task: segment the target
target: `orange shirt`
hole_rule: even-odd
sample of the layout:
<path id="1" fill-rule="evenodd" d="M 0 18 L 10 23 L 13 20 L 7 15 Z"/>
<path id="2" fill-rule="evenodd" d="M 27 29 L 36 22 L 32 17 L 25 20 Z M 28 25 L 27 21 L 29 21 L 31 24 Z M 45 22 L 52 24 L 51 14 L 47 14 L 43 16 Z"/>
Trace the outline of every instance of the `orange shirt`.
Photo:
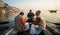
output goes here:
<path id="1" fill-rule="evenodd" d="M 24 26 L 25 24 L 25 20 L 22 16 L 21 21 L 21 22 Z"/>
<path id="2" fill-rule="evenodd" d="M 40 20 L 41 19 L 37 17 L 35 21 L 35 24 L 39 24 Z"/>

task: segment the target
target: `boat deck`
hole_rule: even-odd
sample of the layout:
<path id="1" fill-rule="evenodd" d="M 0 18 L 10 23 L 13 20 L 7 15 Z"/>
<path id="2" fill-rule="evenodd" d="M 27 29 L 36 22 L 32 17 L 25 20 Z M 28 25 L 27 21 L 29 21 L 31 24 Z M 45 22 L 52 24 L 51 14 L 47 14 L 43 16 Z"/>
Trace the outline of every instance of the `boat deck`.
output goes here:
<path id="1" fill-rule="evenodd" d="M 0 31 L 0 35 L 12 35 L 12 34 L 14 30 L 13 28 L 5 27 L 0 27 L 1 28 Z M 50 31 L 49 30 L 45 30 L 47 31 L 44 31 L 45 35 L 52 35 Z M 28 35 L 31 35 L 28 33 L 27 31 Z M 25 35 L 25 34 L 24 33 L 24 35 Z"/>

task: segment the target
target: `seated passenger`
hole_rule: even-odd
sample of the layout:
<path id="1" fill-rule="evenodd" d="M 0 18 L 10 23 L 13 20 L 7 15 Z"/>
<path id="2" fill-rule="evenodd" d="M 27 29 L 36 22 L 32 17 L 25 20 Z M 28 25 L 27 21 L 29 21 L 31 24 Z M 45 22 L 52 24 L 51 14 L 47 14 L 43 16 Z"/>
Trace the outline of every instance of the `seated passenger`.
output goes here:
<path id="1" fill-rule="evenodd" d="M 28 22 L 27 25 L 23 16 L 24 14 L 25 13 L 21 12 L 20 13 L 17 17 L 16 15 L 14 22 L 15 20 L 15 24 L 14 28 L 17 32 L 17 34 L 21 34 L 21 32 L 23 32 L 27 30 L 28 30 L 28 28 L 26 29 Z"/>
<path id="2" fill-rule="evenodd" d="M 36 17 L 36 19 L 34 23 L 34 24 L 31 25 L 30 34 L 34 35 L 38 35 L 41 31 L 39 30 L 39 26 L 40 18 Z"/>

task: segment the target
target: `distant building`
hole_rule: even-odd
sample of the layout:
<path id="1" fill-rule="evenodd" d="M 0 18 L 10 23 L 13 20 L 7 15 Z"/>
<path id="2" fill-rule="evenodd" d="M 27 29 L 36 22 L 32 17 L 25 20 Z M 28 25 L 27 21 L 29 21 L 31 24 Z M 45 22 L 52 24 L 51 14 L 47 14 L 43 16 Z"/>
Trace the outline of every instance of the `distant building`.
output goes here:
<path id="1" fill-rule="evenodd" d="M 0 0 L 0 22 L 7 21 L 10 14 L 10 11 L 8 11 L 14 9 L 12 8 L 7 4 Z"/>

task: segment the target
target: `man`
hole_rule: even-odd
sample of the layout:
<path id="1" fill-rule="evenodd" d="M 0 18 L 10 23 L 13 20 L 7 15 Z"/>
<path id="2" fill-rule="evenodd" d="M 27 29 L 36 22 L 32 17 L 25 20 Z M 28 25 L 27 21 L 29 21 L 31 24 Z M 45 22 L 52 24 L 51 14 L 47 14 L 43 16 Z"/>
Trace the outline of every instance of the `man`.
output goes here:
<path id="1" fill-rule="evenodd" d="M 40 33 L 39 35 L 45 35 L 43 31 L 46 29 L 46 23 L 44 19 L 41 14 L 41 11 L 39 9 L 36 13 L 36 17 L 40 18 L 39 28 L 41 32 Z"/>
<path id="2" fill-rule="evenodd" d="M 35 15 L 34 14 L 30 8 L 28 15 L 27 13 L 28 20 L 26 21 L 29 22 L 29 31 L 31 27 L 31 26 L 34 21 L 35 20 L 33 20 Z"/>
<path id="3" fill-rule="evenodd" d="M 33 18 L 35 16 L 31 9 L 30 8 L 28 15 L 27 13 L 28 20 L 26 21 L 30 22 L 33 22 L 34 21 Z"/>
<path id="4" fill-rule="evenodd" d="M 17 31 L 18 32 L 17 35 L 21 33 L 24 29 L 25 21 L 23 16 L 24 14 L 25 13 L 21 12 L 20 13 L 17 17 L 16 15 L 14 22 L 15 20 L 15 28 Z"/>

